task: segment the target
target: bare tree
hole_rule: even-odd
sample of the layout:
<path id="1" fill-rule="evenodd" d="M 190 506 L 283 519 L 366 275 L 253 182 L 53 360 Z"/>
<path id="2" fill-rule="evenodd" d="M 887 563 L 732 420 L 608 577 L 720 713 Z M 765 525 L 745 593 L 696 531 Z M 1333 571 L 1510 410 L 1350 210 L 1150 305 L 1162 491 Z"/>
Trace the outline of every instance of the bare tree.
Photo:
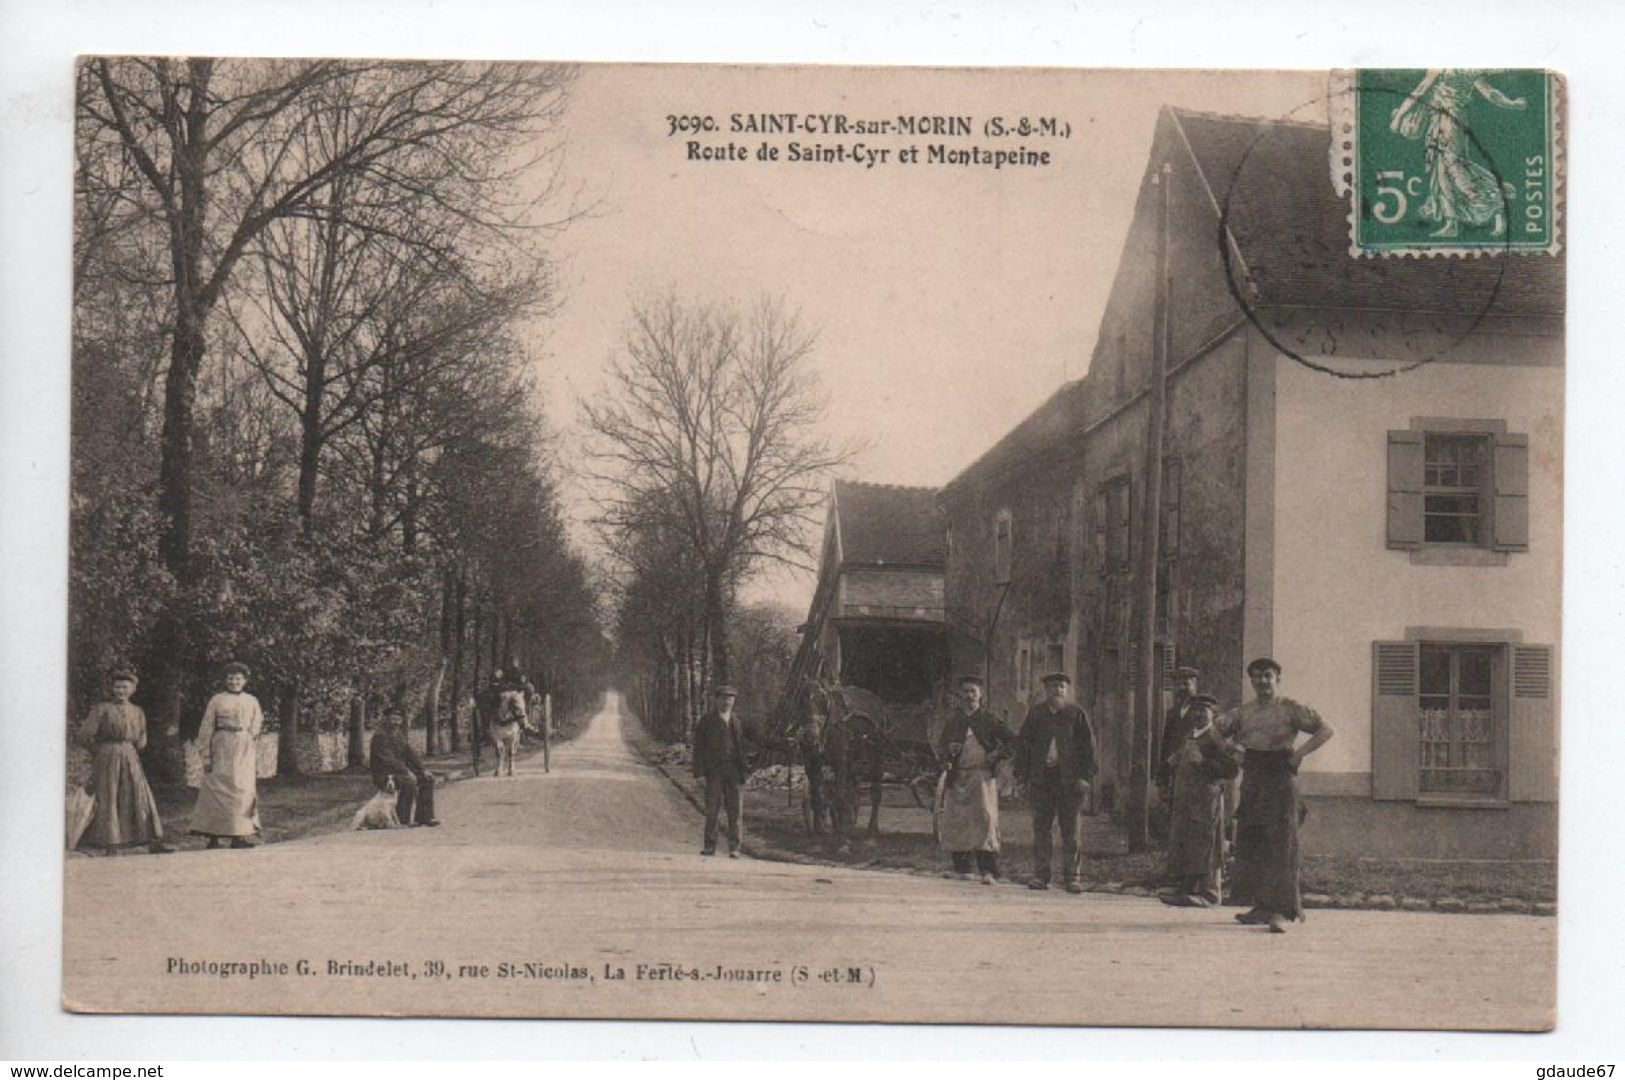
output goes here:
<path id="1" fill-rule="evenodd" d="M 159 472 L 159 508 L 167 523 L 160 544 L 161 558 L 184 590 L 191 578 L 195 454 L 193 438 L 199 374 L 209 350 L 209 322 L 244 258 L 273 222 L 298 217 L 321 220 L 333 212 L 325 199 L 341 176 L 364 177 L 383 204 L 427 201 L 466 221 L 493 229 L 523 227 L 535 203 L 516 194 L 516 181 L 531 170 L 513 149 L 558 119 L 571 72 L 564 68 L 494 64 L 131 58 L 93 58 L 82 65 L 78 99 L 80 161 L 88 167 L 80 189 L 91 196 L 80 221 L 93 237 L 103 221 L 152 226 L 163 263 L 156 273 L 170 295 L 169 364 L 165 380 Z M 154 641 L 149 667 L 158 685 L 159 735 L 179 718 L 178 676 L 187 640 L 181 607 L 170 605 Z"/>
<path id="2" fill-rule="evenodd" d="M 742 318 L 733 308 L 687 304 L 669 296 L 634 306 L 623 352 L 612 361 L 606 390 L 582 407 L 590 437 L 586 469 L 597 490 L 600 523 L 614 534 L 654 530 L 681 538 L 698 568 L 702 610 L 700 654 L 718 679 L 730 677 L 726 620 L 734 588 L 767 561 L 809 566 L 811 520 L 824 499 L 827 476 L 855 452 L 818 433 L 826 406 L 809 360 L 816 338 L 778 303 L 763 300 Z"/>

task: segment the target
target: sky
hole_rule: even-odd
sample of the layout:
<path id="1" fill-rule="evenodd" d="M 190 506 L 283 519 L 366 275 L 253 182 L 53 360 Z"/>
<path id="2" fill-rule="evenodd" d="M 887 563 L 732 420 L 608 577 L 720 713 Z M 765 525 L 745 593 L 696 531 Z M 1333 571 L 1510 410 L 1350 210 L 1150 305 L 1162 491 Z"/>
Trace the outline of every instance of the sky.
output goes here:
<path id="1" fill-rule="evenodd" d="M 866 481 L 937 486 L 951 479 L 1065 382 L 1083 375 L 1113 278 L 1159 110 L 1164 105 L 1249 116 L 1325 121 L 1326 73 L 1240 73 L 804 67 L 588 65 L 573 89 L 562 133 L 564 183 L 594 208 L 552 242 L 561 289 L 557 314 L 538 327 L 532 344 L 548 413 L 567 461 L 577 441 L 577 401 L 598 391 L 604 362 L 618 350 L 632 298 L 672 289 L 688 300 L 745 304 L 763 295 L 780 298 L 819 334 L 813 361 L 829 398 L 828 433 L 867 444 L 846 474 Z M 980 124 L 988 116 L 1052 117 L 1071 126 L 1071 138 L 1014 140 L 1053 155 L 1049 167 L 992 169 L 928 165 L 688 160 L 686 134 L 671 135 L 668 115 L 712 116 L 724 130 L 734 113 L 842 114 L 854 120 L 917 115 L 971 115 L 977 129 L 970 138 L 772 136 L 775 144 L 855 142 L 892 149 L 941 141 L 955 147 L 1006 145 L 981 137 Z M 776 599 L 800 608 L 811 598 L 812 575 L 769 572 L 747 590 L 747 599 Z M 762 137 L 721 133 L 704 140 L 758 146 Z M 591 512 L 578 488 L 570 501 L 578 523 Z M 577 537 L 593 548 L 590 530 L 577 527 Z"/>

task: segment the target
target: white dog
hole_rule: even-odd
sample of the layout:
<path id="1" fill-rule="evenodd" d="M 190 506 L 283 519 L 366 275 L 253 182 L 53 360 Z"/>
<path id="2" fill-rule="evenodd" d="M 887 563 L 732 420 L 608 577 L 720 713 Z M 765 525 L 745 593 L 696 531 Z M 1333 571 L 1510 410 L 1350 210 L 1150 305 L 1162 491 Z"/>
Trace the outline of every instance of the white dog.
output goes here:
<path id="1" fill-rule="evenodd" d="M 397 790 L 392 776 L 387 780 L 385 789 L 374 794 L 354 816 L 352 828 L 356 830 L 369 829 L 387 829 L 402 828 L 396 810 Z"/>

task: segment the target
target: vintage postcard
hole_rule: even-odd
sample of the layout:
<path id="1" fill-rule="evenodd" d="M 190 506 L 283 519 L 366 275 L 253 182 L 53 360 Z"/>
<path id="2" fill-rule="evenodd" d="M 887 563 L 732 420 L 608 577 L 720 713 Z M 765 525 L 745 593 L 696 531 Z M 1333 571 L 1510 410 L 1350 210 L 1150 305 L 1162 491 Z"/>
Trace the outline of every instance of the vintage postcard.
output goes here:
<path id="1" fill-rule="evenodd" d="M 692 66 L 97 56 L 77 63 L 70 620 L 62 1002 L 71 1012 L 661 1019 L 1537 1031 L 1555 1024 L 1565 308 L 1565 83 L 1549 70 L 1203 71 Z"/>

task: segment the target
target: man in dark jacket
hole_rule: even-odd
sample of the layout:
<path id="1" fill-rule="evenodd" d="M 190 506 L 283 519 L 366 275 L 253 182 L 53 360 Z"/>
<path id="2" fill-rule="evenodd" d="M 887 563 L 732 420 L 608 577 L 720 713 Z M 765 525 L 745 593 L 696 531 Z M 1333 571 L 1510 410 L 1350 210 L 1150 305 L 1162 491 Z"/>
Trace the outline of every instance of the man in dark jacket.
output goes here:
<path id="1" fill-rule="evenodd" d="M 1157 745 L 1154 749 L 1156 768 L 1155 779 L 1165 803 L 1171 800 L 1174 783 L 1174 757 L 1182 752 L 1186 740 L 1196 725 L 1191 717 L 1187 715 L 1187 707 L 1197 694 L 1200 671 L 1194 667 L 1180 666 L 1174 673 L 1173 702 L 1165 714 Z"/>
<path id="2" fill-rule="evenodd" d="M 1017 773 L 1026 785 L 1032 811 L 1035 872 L 1028 887 L 1047 890 L 1051 881 L 1052 828 L 1059 817 L 1063 862 L 1062 869 L 1068 893 L 1082 893 L 1081 868 L 1077 839 L 1078 816 L 1097 770 L 1092 729 L 1085 711 L 1068 700 L 1071 679 L 1062 672 L 1044 677 L 1046 699 L 1030 708 L 1020 733 L 1016 762 Z"/>
<path id="3" fill-rule="evenodd" d="M 397 790 L 397 816 L 402 825 L 437 826 L 441 823 L 434 816 L 433 796 L 434 780 L 411 745 L 403 729 L 404 711 L 398 707 L 391 706 L 385 710 L 381 725 L 372 738 L 369 756 L 370 770 L 374 784 L 380 791 L 387 790 L 388 781 L 393 777 Z"/>
<path id="4" fill-rule="evenodd" d="M 719 813 L 726 806 L 730 858 L 740 857 L 743 781 L 752 768 L 746 746 L 757 749 L 783 745 L 751 729 L 733 710 L 737 693 L 733 686 L 717 685 L 712 693 L 713 708 L 702 717 L 693 732 L 693 767 L 695 777 L 705 780 L 705 818 L 702 855 L 715 855 Z"/>
<path id="5" fill-rule="evenodd" d="M 491 726 L 500 722 L 504 684 L 502 671 L 498 668 L 491 675 L 486 685 L 475 692 L 470 746 L 474 776 L 479 776 L 483 746 L 488 743 Z"/>

